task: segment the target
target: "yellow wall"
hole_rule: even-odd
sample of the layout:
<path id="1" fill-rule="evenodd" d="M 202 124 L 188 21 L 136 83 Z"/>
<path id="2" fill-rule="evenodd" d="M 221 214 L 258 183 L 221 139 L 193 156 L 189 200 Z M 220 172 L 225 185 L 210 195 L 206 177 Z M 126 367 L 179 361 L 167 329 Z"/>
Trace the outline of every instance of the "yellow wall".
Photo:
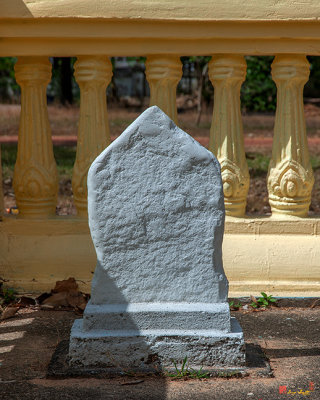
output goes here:
<path id="1" fill-rule="evenodd" d="M 257 295 L 262 291 L 266 291 L 276 296 L 320 296 L 320 219 L 274 221 L 270 218 L 255 219 L 241 218 L 227 218 L 223 248 L 223 257 L 225 271 L 230 283 L 230 296 L 247 296 L 251 294 Z M 55 218 L 45 221 L 29 221 L 10 216 L 0 223 L 0 277 L 8 279 L 7 285 L 23 292 L 30 291 L 39 293 L 53 288 L 56 281 L 73 277 L 77 279 L 82 290 L 89 292 L 92 275 L 95 268 L 96 257 L 86 221 L 74 218 Z"/>

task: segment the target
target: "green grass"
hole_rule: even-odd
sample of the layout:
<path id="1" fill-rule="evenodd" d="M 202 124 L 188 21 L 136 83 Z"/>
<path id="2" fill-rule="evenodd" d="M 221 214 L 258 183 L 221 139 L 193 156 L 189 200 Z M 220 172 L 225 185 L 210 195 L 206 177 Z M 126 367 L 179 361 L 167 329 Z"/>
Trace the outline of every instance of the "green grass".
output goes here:
<path id="1" fill-rule="evenodd" d="M 270 157 L 262 154 L 256 153 L 247 153 L 246 156 L 250 174 L 252 177 L 263 176 L 267 174 L 270 161 Z M 311 167 L 312 165 L 313 170 L 319 169 L 320 167 L 320 155 L 314 156 L 316 155 L 314 155 L 310 157 Z"/>
<path id="2" fill-rule="evenodd" d="M 54 146 L 53 148 L 55 159 L 57 164 L 58 172 L 61 175 L 66 175 L 71 177 L 72 173 L 73 166 L 75 161 L 76 153 L 76 147 L 70 146 Z"/>
<path id="3" fill-rule="evenodd" d="M 53 146 L 53 149 L 59 175 L 71 177 L 76 154 L 76 147 L 72 146 Z M 2 144 L 1 147 L 2 164 L 3 172 L 3 178 L 5 179 L 9 177 L 12 177 L 17 153 L 17 144 Z"/>
<path id="4" fill-rule="evenodd" d="M 17 145 L 13 144 L 2 144 L 1 147 L 2 170 L 3 179 L 12 178 L 13 176 L 13 171 L 15 163 L 17 150 Z"/>
<path id="5" fill-rule="evenodd" d="M 17 145 L 15 144 L 2 144 L 1 146 L 2 166 L 4 167 L 11 168 L 11 170 L 14 166 L 16 158 L 17 150 Z"/>
<path id="6" fill-rule="evenodd" d="M 205 371 L 203 371 L 202 367 L 198 370 L 189 367 L 187 355 L 182 362 L 181 367 L 178 367 L 176 362 L 174 361 L 173 360 L 174 367 L 174 371 L 172 372 L 167 371 L 167 376 L 168 376 L 173 379 L 206 379 L 210 377 L 209 373 Z"/>
<path id="7" fill-rule="evenodd" d="M 113 118 L 115 119 L 110 119 L 110 126 L 113 127 L 120 127 L 125 128 L 131 124 L 134 120 L 134 118 L 130 119 L 122 118 Z"/>
<path id="8" fill-rule="evenodd" d="M 268 167 L 270 162 L 270 157 L 257 153 L 247 153 L 246 155 L 249 169 L 251 177 L 252 176 L 261 176 L 265 175 L 268 171 Z"/>
<path id="9" fill-rule="evenodd" d="M 53 149 L 59 175 L 62 176 L 71 177 L 76 154 L 76 146 L 54 146 Z M 259 153 L 247 153 L 246 155 L 251 177 L 263 176 L 267 174 L 270 160 L 270 157 Z M 2 144 L 1 147 L 3 175 L 4 179 L 12 177 L 17 153 L 17 144 Z M 314 169 L 320 169 L 320 155 L 317 156 L 311 156 L 311 164 Z"/>
<path id="10" fill-rule="evenodd" d="M 313 169 L 316 170 L 314 169 L 319 169 L 320 167 L 320 154 L 318 157 L 312 156 L 310 158 L 311 164 Z"/>

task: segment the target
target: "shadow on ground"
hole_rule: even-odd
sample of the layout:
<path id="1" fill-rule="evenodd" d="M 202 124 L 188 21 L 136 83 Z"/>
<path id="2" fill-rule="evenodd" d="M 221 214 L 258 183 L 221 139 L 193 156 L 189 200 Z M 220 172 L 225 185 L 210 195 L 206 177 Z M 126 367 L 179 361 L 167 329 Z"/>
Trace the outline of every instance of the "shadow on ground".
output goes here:
<path id="1" fill-rule="evenodd" d="M 46 376 L 51 358 L 60 342 L 69 339 L 70 331 L 74 319 L 79 317 L 72 312 L 23 309 L 12 319 L 0 322 L 0 399 L 47 400 L 63 399 L 132 400 L 174 399 L 195 400 L 241 400 L 245 399 L 262 400 L 282 400 L 290 396 L 279 392 L 280 387 L 297 393 L 292 398 L 298 399 L 307 398 L 316 400 L 320 398 L 320 307 L 306 309 L 290 307 L 274 309 L 261 312 L 237 312 L 236 316 L 243 328 L 247 344 L 253 349 L 261 350 L 265 357 L 270 360 L 273 377 L 259 376 L 247 376 L 243 378 L 215 378 L 204 380 L 173 380 L 166 377 L 130 377 L 122 376 L 114 378 L 80 378 L 48 379 Z M 310 388 L 314 389 L 306 396 L 307 392 Z"/>

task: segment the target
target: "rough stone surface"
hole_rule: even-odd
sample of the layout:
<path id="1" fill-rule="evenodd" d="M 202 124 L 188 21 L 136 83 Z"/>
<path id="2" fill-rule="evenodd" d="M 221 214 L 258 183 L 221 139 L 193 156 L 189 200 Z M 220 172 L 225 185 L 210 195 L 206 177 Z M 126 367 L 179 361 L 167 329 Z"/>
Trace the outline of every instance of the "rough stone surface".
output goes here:
<path id="1" fill-rule="evenodd" d="M 92 329 L 98 329 L 117 330 L 122 329 L 129 330 L 138 328 L 142 330 L 151 329 L 182 329 L 186 327 L 189 329 L 212 329 L 212 327 L 219 327 L 219 331 L 230 332 L 230 324 L 229 305 L 226 303 L 217 303 L 213 304 L 205 303 L 163 303 L 136 303 L 128 304 L 96 305 L 88 304 L 85 313 L 86 317 L 83 324 L 83 329 L 89 331 Z"/>
<path id="2" fill-rule="evenodd" d="M 236 320 L 232 317 L 232 333 L 225 333 L 218 330 L 166 329 L 168 330 L 123 330 L 117 331 L 93 330 L 88 333 L 82 329 L 82 320 L 76 320 L 72 329 L 72 340 L 70 344 L 69 352 L 73 365 L 79 365 L 97 367 L 118 368 L 120 372 L 133 368 L 138 371 L 147 371 L 152 370 L 159 371 L 173 367 L 173 361 L 181 362 L 187 355 L 189 366 L 201 367 L 236 367 L 243 366 L 245 361 L 245 354 L 242 330 Z"/>
<path id="3" fill-rule="evenodd" d="M 97 254 L 98 261 L 92 284 L 92 304 L 144 302 L 200 302 L 213 303 L 227 301 L 227 282 L 222 265 L 221 248 L 224 226 L 224 207 L 219 163 L 213 155 L 180 129 L 157 107 L 152 107 L 147 110 L 116 140 L 93 162 L 88 175 L 88 206 L 90 230 Z"/>
<path id="4" fill-rule="evenodd" d="M 76 322 L 71 333 L 70 354 L 71 363 L 87 365 L 99 365 L 107 362 L 106 353 L 115 358 L 113 363 L 124 364 L 141 369 L 150 367 L 150 357 L 165 365 L 169 359 L 187 356 L 197 364 L 236 365 L 244 361 L 243 339 L 241 329 L 230 323 L 230 315 L 227 301 L 228 285 L 222 266 L 222 243 L 224 227 L 224 208 L 222 184 L 219 164 L 213 155 L 180 129 L 157 107 L 150 107 L 116 140 L 93 162 L 88 174 L 88 206 L 90 230 L 97 255 L 97 264 L 92 284 L 92 297 L 85 311 L 83 322 Z"/>

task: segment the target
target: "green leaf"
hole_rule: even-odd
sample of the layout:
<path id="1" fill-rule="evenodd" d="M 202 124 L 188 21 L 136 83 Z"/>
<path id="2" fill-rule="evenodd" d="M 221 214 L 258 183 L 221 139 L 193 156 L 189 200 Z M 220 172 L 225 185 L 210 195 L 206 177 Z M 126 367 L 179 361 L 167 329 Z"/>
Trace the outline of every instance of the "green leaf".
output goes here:
<path id="1" fill-rule="evenodd" d="M 181 370 L 181 372 L 182 374 L 184 370 L 187 362 L 187 356 L 184 357 L 186 358 L 184 358 Z"/>

